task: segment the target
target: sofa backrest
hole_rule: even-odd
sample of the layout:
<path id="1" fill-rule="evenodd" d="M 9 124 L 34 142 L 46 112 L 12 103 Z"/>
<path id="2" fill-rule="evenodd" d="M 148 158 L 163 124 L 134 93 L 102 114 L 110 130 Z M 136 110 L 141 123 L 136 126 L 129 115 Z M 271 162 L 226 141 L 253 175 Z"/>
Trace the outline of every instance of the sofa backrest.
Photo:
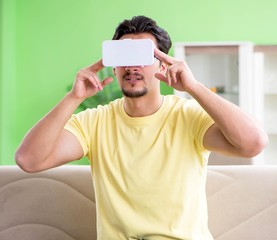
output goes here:
<path id="1" fill-rule="evenodd" d="M 15 166 L 0 166 L 0 240 L 96 240 L 96 209 L 90 170 L 90 166 L 78 166 L 70 165 L 34 174 L 27 174 Z M 207 190 L 209 217 L 209 226 L 215 240 L 272 240 L 277 238 L 277 167 L 253 166 L 210 166 L 207 179 Z"/>
<path id="2" fill-rule="evenodd" d="M 90 170 L 88 166 L 65 166 L 39 173 L 31 174 L 26 173 L 14 166 L 9 166 L 5 167 L 0 167 L 0 240 L 92 240 L 96 239 L 96 223 L 95 203 L 91 178 Z"/>
<path id="3" fill-rule="evenodd" d="M 250 166 L 213 166 L 209 168 L 207 180 L 207 190 L 209 217 L 209 226 L 213 236 L 217 240 L 273 240 L 277 239 L 277 166 Z"/>

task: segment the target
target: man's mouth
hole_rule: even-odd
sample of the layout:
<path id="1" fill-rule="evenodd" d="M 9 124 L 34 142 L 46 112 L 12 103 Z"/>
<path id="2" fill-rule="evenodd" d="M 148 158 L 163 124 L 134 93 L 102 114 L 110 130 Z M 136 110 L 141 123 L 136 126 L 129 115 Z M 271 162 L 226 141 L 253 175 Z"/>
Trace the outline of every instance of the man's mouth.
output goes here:
<path id="1" fill-rule="evenodd" d="M 133 73 L 131 74 L 130 73 L 126 74 L 123 78 L 127 81 L 138 81 L 143 79 L 143 76 L 141 74 L 137 73 Z"/>

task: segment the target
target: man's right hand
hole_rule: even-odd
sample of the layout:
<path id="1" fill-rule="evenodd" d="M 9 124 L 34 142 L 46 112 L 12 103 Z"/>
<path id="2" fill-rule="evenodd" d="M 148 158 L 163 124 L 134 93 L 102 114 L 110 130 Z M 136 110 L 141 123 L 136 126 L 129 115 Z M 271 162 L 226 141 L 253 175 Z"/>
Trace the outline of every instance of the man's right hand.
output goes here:
<path id="1" fill-rule="evenodd" d="M 18 165 L 24 170 L 28 172 L 37 172 L 58 166 L 79 159 L 84 155 L 83 150 L 79 142 L 75 136 L 63 128 L 81 102 L 100 91 L 108 84 L 112 81 L 113 77 L 108 77 L 101 82 L 97 76 L 97 73 L 104 67 L 101 59 L 97 62 L 79 71 L 71 91 L 47 114 L 33 127 L 30 130 L 23 139 L 15 154 L 15 159 Z"/>
<path id="2" fill-rule="evenodd" d="M 94 95 L 98 92 L 102 90 L 107 85 L 113 81 L 112 77 L 105 78 L 104 80 L 100 81 L 97 75 L 97 74 L 100 70 L 104 68 L 104 66 L 102 62 L 102 58 L 100 60 L 93 64 L 87 67 L 80 70 L 77 74 L 75 82 L 72 89 L 70 93 L 76 98 L 81 100 L 82 101 L 83 101 L 87 98 Z"/>

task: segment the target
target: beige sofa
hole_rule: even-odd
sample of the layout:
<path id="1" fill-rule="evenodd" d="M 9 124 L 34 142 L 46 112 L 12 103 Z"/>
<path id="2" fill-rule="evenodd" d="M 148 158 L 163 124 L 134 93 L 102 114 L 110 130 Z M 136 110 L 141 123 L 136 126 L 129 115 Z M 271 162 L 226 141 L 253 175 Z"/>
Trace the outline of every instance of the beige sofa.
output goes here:
<path id="1" fill-rule="evenodd" d="M 0 240 L 96 240 L 96 229 L 95 204 L 89 166 L 71 166 L 62 167 L 36 174 L 29 174 L 25 173 L 15 166 L 0 166 Z M 216 240 L 277 240 L 277 166 L 209 166 L 207 185 L 207 189 L 209 216 L 209 224 L 211 232 Z"/>

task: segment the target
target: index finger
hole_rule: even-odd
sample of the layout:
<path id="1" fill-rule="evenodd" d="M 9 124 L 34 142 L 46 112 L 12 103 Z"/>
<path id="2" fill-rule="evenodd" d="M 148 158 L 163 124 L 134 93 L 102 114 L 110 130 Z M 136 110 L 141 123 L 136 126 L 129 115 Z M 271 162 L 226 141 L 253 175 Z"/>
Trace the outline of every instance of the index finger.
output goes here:
<path id="1" fill-rule="evenodd" d="M 171 65 L 176 62 L 176 59 L 166 54 L 158 49 L 159 48 L 154 48 L 154 53 L 155 57 L 156 57 L 161 61 L 169 65 Z"/>
<path id="2" fill-rule="evenodd" d="M 99 60 L 95 63 L 89 66 L 88 67 L 89 70 L 96 71 L 97 72 L 104 68 L 103 62 L 101 58 L 100 60 Z"/>

